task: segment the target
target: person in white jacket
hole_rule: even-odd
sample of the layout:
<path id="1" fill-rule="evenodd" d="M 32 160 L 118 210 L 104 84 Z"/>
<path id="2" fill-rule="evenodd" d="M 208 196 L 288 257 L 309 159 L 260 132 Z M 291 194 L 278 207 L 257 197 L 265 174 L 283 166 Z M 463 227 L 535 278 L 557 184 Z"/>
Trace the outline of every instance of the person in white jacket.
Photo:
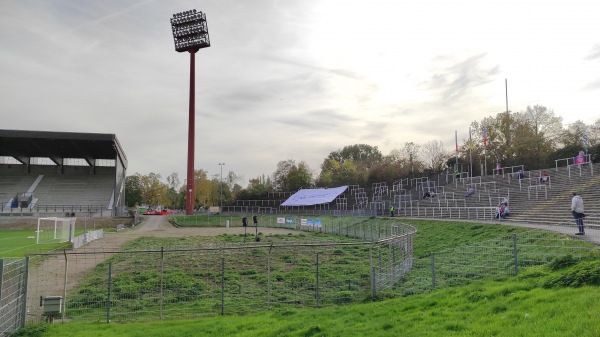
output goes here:
<path id="1" fill-rule="evenodd" d="M 571 204 L 571 210 L 574 218 L 578 227 L 578 233 L 575 233 L 575 235 L 585 235 L 583 220 L 584 214 L 584 210 L 583 201 L 581 197 L 575 192 L 573 192 L 573 196 Z"/>

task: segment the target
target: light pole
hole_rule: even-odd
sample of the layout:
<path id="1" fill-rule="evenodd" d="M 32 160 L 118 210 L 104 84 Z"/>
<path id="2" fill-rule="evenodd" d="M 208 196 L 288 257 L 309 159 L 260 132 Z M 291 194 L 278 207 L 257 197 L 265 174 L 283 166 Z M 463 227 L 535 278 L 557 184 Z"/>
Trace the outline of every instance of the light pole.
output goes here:
<path id="1" fill-rule="evenodd" d="M 226 163 L 218 163 L 218 164 L 220 167 L 220 202 L 219 207 L 220 205 L 220 214 L 222 211 L 222 195 L 223 191 L 222 178 L 222 169 L 225 164 Z"/>
<path id="2" fill-rule="evenodd" d="M 184 208 L 186 204 L 187 206 L 187 200 L 188 198 L 187 193 L 188 195 L 187 186 L 187 179 L 188 178 L 184 179 L 183 187 L 185 188 L 183 197 L 184 199 Z M 186 213 L 187 215 L 187 212 Z"/>
<path id="3" fill-rule="evenodd" d="M 202 48 L 210 47 L 210 43 L 205 14 L 201 12 L 197 12 L 195 9 L 187 11 L 174 14 L 171 19 L 171 23 L 176 52 L 190 52 L 190 81 L 189 104 L 188 141 L 187 183 L 187 190 L 192 194 L 194 187 L 194 152 L 195 130 L 195 53 Z M 186 201 L 186 215 L 193 215 L 193 201 L 189 197 Z"/>

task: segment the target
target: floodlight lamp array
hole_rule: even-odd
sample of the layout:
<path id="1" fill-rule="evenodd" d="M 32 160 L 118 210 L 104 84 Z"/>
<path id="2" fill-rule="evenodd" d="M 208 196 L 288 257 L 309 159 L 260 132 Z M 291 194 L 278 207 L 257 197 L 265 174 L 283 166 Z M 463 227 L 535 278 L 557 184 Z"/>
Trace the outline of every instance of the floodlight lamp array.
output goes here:
<path id="1" fill-rule="evenodd" d="M 210 47 L 210 42 L 205 14 L 194 10 L 185 11 L 180 13 L 173 14 L 173 18 L 171 18 L 171 22 L 176 51 L 181 52 L 188 51 L 195 48 L 203 48 Z"/>

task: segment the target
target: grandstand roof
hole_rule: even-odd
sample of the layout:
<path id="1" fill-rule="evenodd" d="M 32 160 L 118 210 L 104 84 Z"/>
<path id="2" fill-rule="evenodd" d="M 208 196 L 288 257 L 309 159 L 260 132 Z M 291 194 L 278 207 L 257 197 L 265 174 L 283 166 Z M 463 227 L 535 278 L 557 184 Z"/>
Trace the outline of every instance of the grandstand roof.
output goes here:
<path id="1" fill-rule="evenodd" d="M 14 130 L 4 130 L 0 129 L 0 156 L 7 156 L 12 157 L 24 163 L 26 158 L 37 157 L 48 157 L 54 161 L 64 158 L 84 158 L 92 165 L 93 159 L 115 159 L 120 156 L 124 166 L 127 167 L 127 159 L 121 146 L 114 134 L 83 133 L 65 132 L 34 131 Z"/>

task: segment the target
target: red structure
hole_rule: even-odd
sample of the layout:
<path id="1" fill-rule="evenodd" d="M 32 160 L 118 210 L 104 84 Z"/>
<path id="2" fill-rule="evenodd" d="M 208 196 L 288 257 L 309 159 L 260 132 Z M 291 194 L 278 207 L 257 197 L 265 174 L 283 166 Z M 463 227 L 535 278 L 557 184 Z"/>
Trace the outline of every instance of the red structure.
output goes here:
<path id="1" fill-rule="evenodd" d="M 186 214 L 190 215 L 194 213 L 194 162 L 195 140 L 195 54 L 202 48 L 210 47 L 210 43 L 205 14 L 194 10 L 196 9 L 174 14 L 171 22 L 176 52 L 190 52 L 190 79 L 188 137 L 188 152 L 186 198 Z"/>

